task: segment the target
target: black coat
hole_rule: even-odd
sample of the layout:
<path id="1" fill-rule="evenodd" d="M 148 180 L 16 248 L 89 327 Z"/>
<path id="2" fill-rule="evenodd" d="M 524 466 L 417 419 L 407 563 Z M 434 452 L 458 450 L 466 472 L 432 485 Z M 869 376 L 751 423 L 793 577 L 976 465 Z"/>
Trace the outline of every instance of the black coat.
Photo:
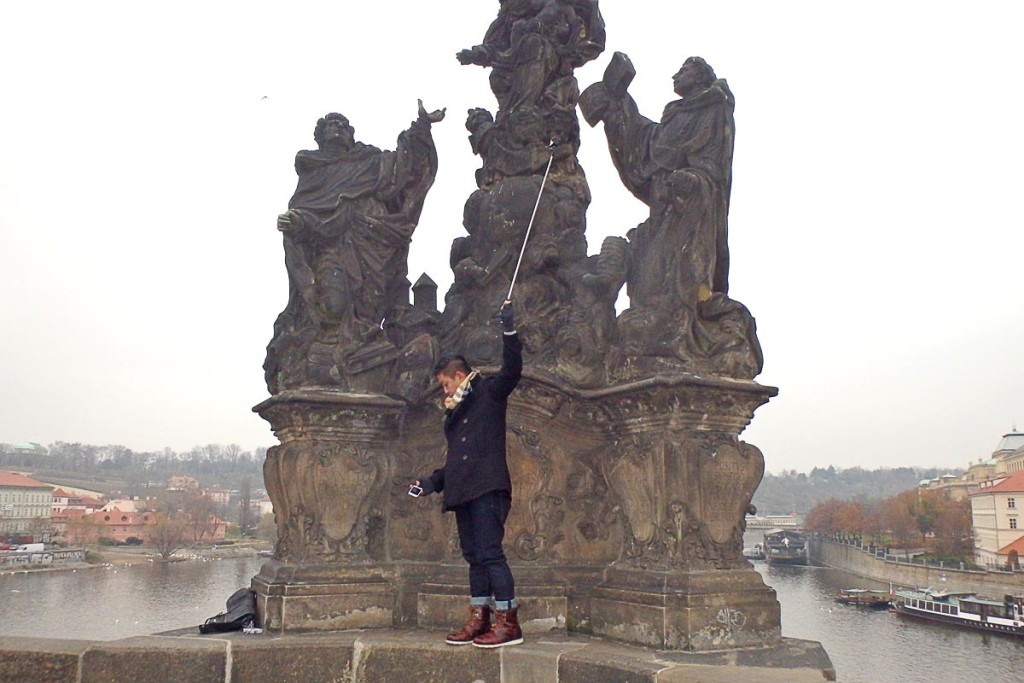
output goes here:
<path id="1" fill-rule="evenodd" d="M 479 375 L 471 383 L 472 389 L 455 410 L 446 411 L 444 429 L 448 445 L 445 466 L 437 470 L 423 483 L 426 489 L 443 493 L 443 507 L 445 511 L 492 491 L 507 491 L 511 494 L 512 486 L 506 459 L 506 421 L 507 399 L 519 382 L 522 369 L 522 346 L 517 334 L 503 335 L 503 363 L 497 374 L 485 377 Z"/>

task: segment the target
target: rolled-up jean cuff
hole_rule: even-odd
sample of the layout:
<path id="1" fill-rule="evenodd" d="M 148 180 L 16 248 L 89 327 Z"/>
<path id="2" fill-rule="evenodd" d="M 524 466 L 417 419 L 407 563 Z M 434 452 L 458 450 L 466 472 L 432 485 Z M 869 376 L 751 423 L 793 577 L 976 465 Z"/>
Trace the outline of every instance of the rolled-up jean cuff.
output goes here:
<path id="1" fill-rule="evenodd" d="M 492 599 L 490 596 L 486 596 L 480 597 L 475 596 L 470 598 L 470 606 L 492 606 Z"/>
<path id="2" fill-rule="evenodd" d="M 517 599 L 513 598 L 510 600 L 505 601 L 495 600 L 495 608 L 500 611 L 506 611 L 510 609 L 514 609 L 518 607 Z"/>

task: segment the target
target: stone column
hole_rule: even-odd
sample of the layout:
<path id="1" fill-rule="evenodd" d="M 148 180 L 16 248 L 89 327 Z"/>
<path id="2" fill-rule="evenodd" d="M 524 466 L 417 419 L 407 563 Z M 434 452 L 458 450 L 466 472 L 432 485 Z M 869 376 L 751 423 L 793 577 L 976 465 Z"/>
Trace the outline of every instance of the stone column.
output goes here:
<path id="1" fill-rule="evenodd" d="M 268 452 L 263 475 L 274 508 L 278 537 L 273 560 L 265 564 L 253 581 L 265 629 L 277 632 L 301 630 L 333 630 L 392 626 L 395 605 L 395 575 L 387 542 L 388 506 L 396 445 L 399 441 L 403 403 L 381 396 L 352 394 L 330 389 L 305 389 L 280 392 L 253 409 L 270 422 L 281 443 Z"/>

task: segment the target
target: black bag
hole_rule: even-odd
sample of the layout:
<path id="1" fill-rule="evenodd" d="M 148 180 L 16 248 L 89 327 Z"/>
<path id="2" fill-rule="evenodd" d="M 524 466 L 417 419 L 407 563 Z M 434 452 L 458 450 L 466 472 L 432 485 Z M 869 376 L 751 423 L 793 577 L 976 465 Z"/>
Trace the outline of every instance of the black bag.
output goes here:
<path id="1" fill-rule="evenodd" d="M 211 617 L 198 627 L 201 634 L 235 631 L 254 625 L 257 618 L 255 592 L 249 588 L 241 588 L 228 598 L 226 605 L 226 611 Z"/>

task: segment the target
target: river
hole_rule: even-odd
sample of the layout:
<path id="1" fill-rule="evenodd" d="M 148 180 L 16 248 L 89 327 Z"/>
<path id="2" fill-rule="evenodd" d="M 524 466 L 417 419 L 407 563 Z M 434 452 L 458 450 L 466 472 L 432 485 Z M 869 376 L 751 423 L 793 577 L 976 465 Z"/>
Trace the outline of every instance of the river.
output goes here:
<path id="1" fill-rule="evenodd" d="M 226 600 L 237 588 L 249 586 L 251 579 L 266 560 L 257 556 L 216 560 L 194 560 L 166 563 L 143 562 L 130 565 L 94 567 L 76 570 L 30 572 L 0 575 L 0 635 L 8 635 L 99 640 L 110 640 L 194 626 L 224 609 Z"/>
<path id="2" fill-rule="evenodd" d="M 758 561 L 754 566 L 777 592 L 782 608 L 782 631 L 785 636 L 820 641 L 831 657 L 841 681 L 849 683 L 901 682 L 912 683 L 1015 680 L 1024 669 L 1024 640 L 904 620 L 891 613 L 844 606 L 833 601 L 840 587 L 883 587 L 834 569 L 810 567 L 770 567 Z M 239 587 L 246 586 L 265 559 L 248 558 L 154 564 L 0 575 L 0 636 L 9 635 L 108 640 L 194 626 L 223 609 L 226 598 Z"/>

